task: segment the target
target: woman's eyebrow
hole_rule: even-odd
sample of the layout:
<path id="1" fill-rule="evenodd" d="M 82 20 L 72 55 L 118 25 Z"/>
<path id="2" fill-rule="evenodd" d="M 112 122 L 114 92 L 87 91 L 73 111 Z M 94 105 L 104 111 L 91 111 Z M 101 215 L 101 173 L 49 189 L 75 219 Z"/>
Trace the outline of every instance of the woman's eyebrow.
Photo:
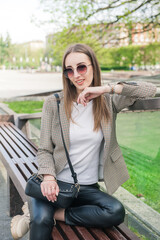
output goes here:
<path id="1" fill-rule="evenodd" d="M 77 66 L 81 64 L 87 64 L 85 62 L 81 62 L 77 64 Z M 70 66 L 66 66 L 66 68 L 71 67 L 72 69 L 72 66 L 68 65 Z"/>

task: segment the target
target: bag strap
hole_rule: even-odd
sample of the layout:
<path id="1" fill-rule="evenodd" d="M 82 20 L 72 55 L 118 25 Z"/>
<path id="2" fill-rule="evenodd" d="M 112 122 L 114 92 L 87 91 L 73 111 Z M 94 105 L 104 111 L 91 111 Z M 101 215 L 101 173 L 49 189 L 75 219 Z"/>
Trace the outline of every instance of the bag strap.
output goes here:
<path id="1" fill-rule="evenodd" d="M 57 103 L 58 114 L 60 126 L 62 139 L 66 155 L 68 162 L 72 175 L 75 184 L 78 183 L 77 176 L 77 175 L 74 171 L 69 155 L 69 153 L 68 153 L 64 139 L 64 135 L 63 134 L 61 122 L 60 117 L 59 107 L 60 101 L 59 95 L 56 93 L 53 95 L 56 97 Z"/>

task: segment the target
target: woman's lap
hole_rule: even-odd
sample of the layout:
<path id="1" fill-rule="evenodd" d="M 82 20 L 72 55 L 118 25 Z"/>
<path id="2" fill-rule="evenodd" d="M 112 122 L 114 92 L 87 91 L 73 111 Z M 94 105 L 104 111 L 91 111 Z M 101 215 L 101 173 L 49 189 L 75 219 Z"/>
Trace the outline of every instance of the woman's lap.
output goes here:
<path id="1" fill-rule="evenodd" d="M 104 192 L 100 191 L 96 184 L 95 186 L 81 186 L 77 199 L 75 199 L 71 207 L 65 210 L 65 220 L 66 224 L 73 225 L 82 225 L 90 227 L 90 226 L 101 227 L 109 227 L 120 224 L 124 219 L 125 212 L 122 204 L 118 200 Z M 35 221 L 39 221 L 40 225 L 44 225 L 47 231 L 46 225 L 50 223 L 50 228 L 47 230 L 50 231 L 54 224 L 53 220 L 54 214 L 57 208 L 51 203 L 36 199 L 31 199 L 30 205 L 31 219 L 31 226 L 35 227 L 33 226 L 36 224 L 32 224 Z M 39 231 L 41 232 L 43 226 Z M 32 233 L 32 228 L 31 231 Z"/>

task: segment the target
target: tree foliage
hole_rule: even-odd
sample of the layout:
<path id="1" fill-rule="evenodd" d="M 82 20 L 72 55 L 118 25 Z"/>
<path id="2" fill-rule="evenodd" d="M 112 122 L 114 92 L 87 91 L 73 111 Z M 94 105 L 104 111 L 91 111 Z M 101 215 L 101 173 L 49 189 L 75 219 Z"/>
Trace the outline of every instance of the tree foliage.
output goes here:
<path id="1" fill-rule="evenodd" d="M 110 35 L 108 35 L 108 42 L 118 37 L 116 32 L 122 27 L 125 28 L 125 27 L 129 30 L 126 34 L 126 36 L 121 36 L 121 38 L 128 37 L 130 36 L 131 30 L 133 30 L 135 24 L 139 22 L 143 24 L 141 32 L 148 31 L 152 28 L 159 27 L 160 25 L 160 1 L 158 0 L 99 0 L 60 0 L 40 0 L 44 10 L 49 16 L 50 22 L 56 26 L 56 30 L 61 31 L 65 28 L 68 29 L 69 34 L 72 30 L 77 32 L 80 28 L 80 26 L 85 27 L 94 25 L 85 31 L 89 30 L 89 33 L 92 33 L 93 27 L 96 32 L 97 40 L 105 35 L 106 35 L 106 30 L 110 30 Z M 137 29 L 134 29 L 135 34 Z"/>
<path id="2" fill-rule="evenodd" d="M 97 56 L 102 69 L 110 70 L 111 69 L 129 69 L 132 67 L 130 66 L 143 67 L 144 69 L 148 66 L 151 66 L 160 65 L 160 43 L 153 43 L 155 44 L 151 44 L 144 46 L 132 46 L 132 45 L 124 47 L 114 48 L 107 49 L 103 48 L 102 49 Z"/>
<path id="3" fill-rule="evenodd" d="M 12 44 L 12 42 L 9 34 L 7 33 L 5 37 L 1 35 L 0 38 L 0 70 L 4 66 L 8 68 L 12 68 L 19 67 L 17 68 L 24 67 L 22 68 L 30 67 L 35 68 L 33 67 L 38 67 L 40 64 L 40 58 L 43 58 L 44 54 L 44 50 L 43 48 L 34 50 L 26 43 L 22 44 Z"/>
<path id="4" fill-rule="evenodd" d="M 1 34 L 0 39 L 0 65 L 2 65 L 10 61 L 11 58 L 13 53 L 13 49 L 11 41 L 11 39 L 8 33 L 7 33 L 6 37 L 3 37 Z"/>

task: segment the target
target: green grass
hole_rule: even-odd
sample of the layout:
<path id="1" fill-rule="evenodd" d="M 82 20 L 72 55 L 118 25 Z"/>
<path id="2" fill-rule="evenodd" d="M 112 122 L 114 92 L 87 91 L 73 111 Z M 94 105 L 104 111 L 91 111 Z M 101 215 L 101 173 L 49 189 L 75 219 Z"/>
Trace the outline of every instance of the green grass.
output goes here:
<path id="1" fill-rule="evenodd" d="M 160 150 L 160 112 L 145 112 L 141 113 L 125 113 L 119 114 L 117 121 L 117 132 L 118 140 L 122 150 L 124 158 L 126 162 L 129 172 L 130 178 L 127 182 L 123 184 L 123 187 L 136 196 L 141 198 L 144 202 L 160 213 Z"/>
<path id="2" fill-rule="evenodd" d="M 148 112 L 134 113 L 136 112 L 130 113 L 122 113 L 118 114 L 117 123 L 117 137 L 120 144 L 120 145 L 125 146 L 145 154 L 152 157 L 153 158 L 155 158 L 158 153 L 159 151 L 160 153 L 160 111 L 156 111 L 158 112 Z"/>
<path id="3" fill-rule="evenodd" d="M 9 108 L 11 108 L 14 112 L 19 113 L 31 113 L 40 112 L 42 111 L 43 101 L 23 101 L 19 102 L 16 101 L 12 102 L 3 102 L 7 104 Z"/>
<path id="4" fill-rule="evenodd" d="M 136 229 L 129 225 L 128 228 L 134 233 L 142 240 L 149 240 L 149 239 L 145 237 L 146 236 L 140 234 Z"/>
<path id="5" fill-rule="evenodd" d="M 125 161 L 126 161 L 127 167 L 130 175 L 130 179 L 126 182 L 123 185 L 123 187 L 133 194 L 138 197 L 142 197 L 143 201 L 157 211 L 160 212 L 160 200 L 159 202 L 160 196 L 160 159 L 156 158 L 151 158 L 151 157 L 131 149 L 125 147 L 121 147 Z"/>

